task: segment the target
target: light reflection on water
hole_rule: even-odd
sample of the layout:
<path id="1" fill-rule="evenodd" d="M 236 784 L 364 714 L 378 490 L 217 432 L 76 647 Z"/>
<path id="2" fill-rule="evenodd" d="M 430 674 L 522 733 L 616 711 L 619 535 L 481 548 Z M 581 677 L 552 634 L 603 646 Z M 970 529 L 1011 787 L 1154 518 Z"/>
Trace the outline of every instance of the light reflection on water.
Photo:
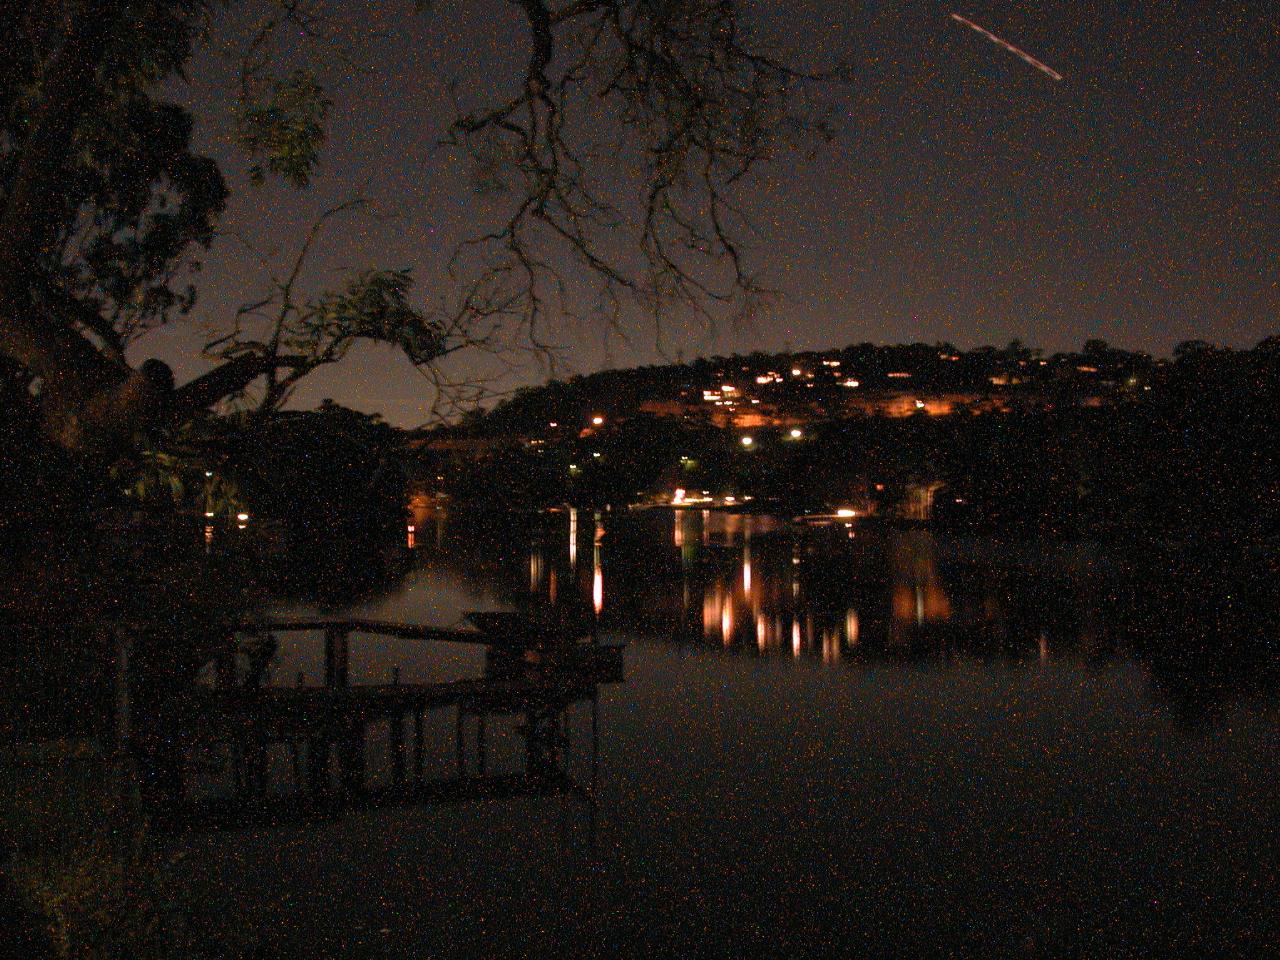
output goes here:
<path id="1" fill-rule="evenodd" d="M 605 626 L 629 632 L 744 650 L 763 655 L 809 656 L 829 664 L 853 653 L 864 638 L 875 648 L 912 648 L 937 635 L 1001 623 L 1003 600 L 991 591 L 972 596 L 973 584 L 949 584 L 941 577 L 935 539 L 924 532 L 856 531 L 840 523 L 829 529 L 798 530 L 773 517 L 702 511 L 664 511 L 645 516 L 594 516 L 589 582 L 575 575 L 579 541 L 576 509 L 567 514 L 567 537 L 553 534 L 565 516 L 545 517 L 546 527 L 530 530 L 528 590 L 509 589 L 511 603 L 589 607 Z M 1037 656 L 1048 658 L 1048 635 L 1037 635 Z M 966 593 L 958 613 L 951 592 Z M 668 520 L 670 535 L 660 532 Z"/>
<path id="2" fill-rule="evenodd" d="M 602 634 L 645 643 L 700 647 L 753 658 L 807 661 L 820 665 L 925 661 L 1087 666 L 1092 669 L 1137 658 L 1183 720 L 1201 723 L 1213 703 L 1240 690 L 1270 689 L 1272 668 L 1256 638 L 1274 634 L 1276 600 L 1267 578 L 1251 577 L 1247 566 L 1233 565 L 1227 582 L 1219 570 L 1144 573 L 1133 578 L 1122 561 L 1088 545 L 954 537 L 917 530 L 894 530 L 856 522 L 809 528 L 776 517 L 703 510 L 595 511 L 586 521 L 576 508 L 534 516 L 438 520 L 435 544 L 417 551 L 425 569 L 411 575 L 404 588 L 368 610 L 437 623 L 442 609 L 555 607 L 596 622 Z M 579 552 L 589 550 L 590 565 L 579 564 Z M 433 597 L 430 603 L 414 602 L 414 594 Z"/>
<path id="3" fill-rule="evenodd" d="M 558 809 L 548 805 L 479 806 L 351 820 L 289 841 L 297 847 L 217 845 L 206 854 L 210 896 L 224 889 L 227 872 L 260 878 L 260 922 L 314 946 L 314 930 L 330 923 L 332 955 L 346 955 L 372 929 L 381 956 L 490 955 L 505 942 L 511 955 L 654 956 L 705 946 L 706 956 L 830 955 L 832 943 L 873 955 L 1143 955 L 1273 945 L 1277 902 L 1275 800 L 1270 774 L 1279 740 L 1270 594 L 1237 577 L 1226 602 L 1209 576 L 1122 589 L 1122 569 L 1082 548 L 976 541 L 870 528 L 798 529 L 776 519 L 698 511 L 587 515 L 567 511 L 518 523 L 506 517 L 446 524 L 398 591 L 359 610 L 364 615 L 441 624 L 455 623 L 463 610 L 553 605 L 597 617 L 602 637 L 628 640 L 626 683 L 604 691 L 601 703 L 602 801 L 600 860 L 571 869 Z M 335 926 L 327 908 L 335 887 L 344 890 L 349 913 Z M 407 680 L 421 651 L 386 648 L 377 657 L 405 658 Z"/>

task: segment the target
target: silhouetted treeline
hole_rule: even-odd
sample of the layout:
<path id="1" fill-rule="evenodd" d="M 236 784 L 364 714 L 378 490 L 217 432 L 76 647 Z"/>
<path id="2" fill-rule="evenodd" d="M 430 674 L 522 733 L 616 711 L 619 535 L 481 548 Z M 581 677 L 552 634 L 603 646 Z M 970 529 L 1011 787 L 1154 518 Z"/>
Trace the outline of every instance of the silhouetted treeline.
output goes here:
<path id="1" fill-rule="evenodd" d="M 950 343 L 890 345 L 863 343 L 832 350 L 773 354 L 761 353 L 701 358 L 687 363 L 602 371 L 520 390 L 488 412 L 477 411 L 462 424 L 470 435 L 534 435 L 557 429 L 579 429 L 598 414 L 609 418 L 633 415 L 643 404 L 701 403 L 704 391 L 718 391 L 730 383 L 747 409 L 749 395 L 786 414 L 816 417 L 837 412 L 844 402 L 856 396 L 888 390 L 911 390 L 930 394 L 949 393 L 983 397 L 995 395 L 1013 402 L 1068 403 L 1083 397 L 1106 396 L 1122 397 L 1144 392 L 1166 363 L 1143 353 L 1113 348 L 1103 340 L 1088 340 L 1081 351 L 1047 355 L 1016 340 L 1003 348 L 984 346 L 963 352 Z"/>
<path id="2" fill-rule="evenodd" d="M 678 489 L 755 499 L 797 509 L 859 501 L 885 515 L 904 515 L 922 490 L 930 493 L 933 522 L 971 529 L 1019 528 L 1060 537 L 1126 536 L 1135 529 L 1154 534 L 1273 537 L 1280 521 L 1280 338 L 1269 338 L 1250 350 L 1232 350 L 1200 342 L 1182 343 L 1168 361 L 1090 343 L 1083 353 L 1045 358 L 1021 346 L 956 354 L 947 347 L 862 348 L 812 355 L 866 375 L 874 356 L 880 370 L 903 367 L 923 396 L 936 375 L 958 389 L 961 380 L 1022 379 L 1013 388 L 1038 391 L 1039 401 L 993 409 L 900 417 L 828 415 L 815 402 L 808 419 L 789 417 L 782 426 L 719 428 L 687 412 L 664 415 L 637 410 L 653 390 L 701 390 L 699 378 L 726 379 L 723 368 L 774 369 L 787 363 L 815 365 L 796 356 L 723 358 L 678 366 L 602 373 L 528 391 L 463 427 L 427 436 L 414 467 L 419 487 L 446 491 L 458 499 L 535 506 L 568 501 L 585 505 L 669 497 Z"/>

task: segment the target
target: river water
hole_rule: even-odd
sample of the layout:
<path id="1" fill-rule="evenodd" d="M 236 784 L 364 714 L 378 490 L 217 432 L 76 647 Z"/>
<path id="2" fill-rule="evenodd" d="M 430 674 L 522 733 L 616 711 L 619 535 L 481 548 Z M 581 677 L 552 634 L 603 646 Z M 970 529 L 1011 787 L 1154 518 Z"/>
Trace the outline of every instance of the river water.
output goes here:
<path id="1" fill-rule="evenodd" d="M 600 688 L 595 809 L 571 794 L 352 814 L 332 823 L 211 835 L 188 843 L 190 889 L 205 917 L 236 916 L 282 952 L 322 956 L 728 956 L 913 955 L 1134 956 L 1276 951 L 1278 920 L 1276 765 L 1280 749 L 1273 580 L 1236 563 L 1229 577 L 1211 564 L 1134 563 L 1085 546 L 957 538 L 838 522 L 814 529 L 767 517 L 659 510 L 626 514 L 567 511 L 534 517 L 429 522 L 414 531 L 418 565 L 397 588 L 354 612 L 452 626 L 469 610 L 559 606 L 595 623 L 602 641 L 627 642 L 625 682 Z M 479 669 L 476 651 L 372 640 L 352 646 L 351 681 L 383 679 L 396 666 L 405 682 L 453 677 Z M 569 712 L 566 767 L 585 784 L 591 776 L 589 704 Z M 280 681 L 319 670 L 315 643 L 287 644 L 274 668 Z M 495 765 L 515 755 L 516 732 L 499 726 L 488 733 Z M 427 763 L 449 763 L 452 731 L 436 727 Z"/>

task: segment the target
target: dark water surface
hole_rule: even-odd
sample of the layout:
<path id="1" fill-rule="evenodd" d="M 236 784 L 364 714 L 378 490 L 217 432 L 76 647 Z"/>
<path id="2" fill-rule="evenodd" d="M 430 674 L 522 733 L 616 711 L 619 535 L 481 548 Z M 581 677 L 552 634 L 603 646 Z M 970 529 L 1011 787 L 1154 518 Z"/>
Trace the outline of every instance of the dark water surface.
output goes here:
<path id="1" fill-rule="evenodd" d="M 1208 955 L 1228 947 L 1258 955 L 1277 952 L 1277 760 L 1280 756 L 1273 570 L 1212 576 L 1202 565 L 1134 568 L 1086 548 L 957 539 L 855 526 L 805 530 L 769 518 L 669 512 L 617 515 L 580 511 L 530 519 L 437 524 L 415 531 L 421 564 L 394 593 L 359 610 L 392 619 L 451 625 L 466 611 L 554 603 L 597 615 L 602 638 L 628 641 L 625 684 L 601 687 L 599 815 L 571 796 L 438 806 L 351 815 L 334 823 L 214 835 L 192 842 L 189 871 L 199 912 L 215 919 L 233 911 L 282 950 L 313 956 L 631 956 L 990 955 L 1065 956 Z M 398 665 L 406 682 L 451 676 L 476 668 L 476 652 L 373 640 L 353 647 L 352 680 L 379 679 Z M 298 643 L 282 650 L 279 677 L 317 670 L 315 644 Z M 590 707 L 571 708 L 572 754 L 584 757 Z M 513 732 L 492 731 L 494 755 L 510 752 Z M 432 757 L 449 756 L 448 731 L 441 730 Z"/>

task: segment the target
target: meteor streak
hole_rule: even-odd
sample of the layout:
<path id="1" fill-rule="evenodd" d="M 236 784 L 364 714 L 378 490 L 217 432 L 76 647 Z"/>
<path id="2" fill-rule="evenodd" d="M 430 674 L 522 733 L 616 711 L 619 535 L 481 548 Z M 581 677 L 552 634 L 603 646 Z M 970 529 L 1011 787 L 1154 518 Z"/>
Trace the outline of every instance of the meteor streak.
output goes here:
<path id="1" fill-rule="evenodd" d="M 1030 65 L 1058 81 L 1064 80 L 1063 76 L 1045 64 L 975 23 L 955 12 L 950 14 L 952 19 L 974 30 L 993 42 L 1017 56 Z"/>

